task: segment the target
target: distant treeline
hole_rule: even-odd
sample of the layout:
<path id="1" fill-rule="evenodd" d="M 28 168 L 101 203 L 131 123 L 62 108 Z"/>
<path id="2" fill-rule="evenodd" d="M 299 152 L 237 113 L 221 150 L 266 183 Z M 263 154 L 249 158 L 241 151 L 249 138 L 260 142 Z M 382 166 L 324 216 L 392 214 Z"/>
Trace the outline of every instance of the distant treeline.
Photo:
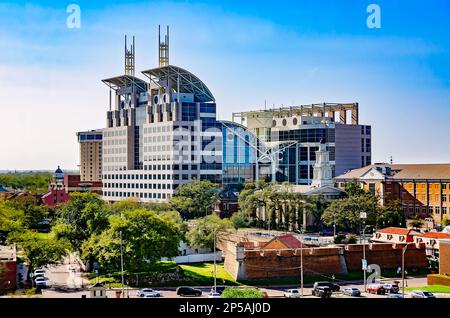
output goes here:
<path id="1" fill-rule="evenodd" d="M 0 174 L 0 185 L 7 188 L 11 188 L 15 190 L 23 190 L 28 191 L 34 193 L 39 193 L 44 192 L 48 189 L 48 184 L 52 177 L 52 174 L 49 172 L 18 172 L 12 173 Z"/>

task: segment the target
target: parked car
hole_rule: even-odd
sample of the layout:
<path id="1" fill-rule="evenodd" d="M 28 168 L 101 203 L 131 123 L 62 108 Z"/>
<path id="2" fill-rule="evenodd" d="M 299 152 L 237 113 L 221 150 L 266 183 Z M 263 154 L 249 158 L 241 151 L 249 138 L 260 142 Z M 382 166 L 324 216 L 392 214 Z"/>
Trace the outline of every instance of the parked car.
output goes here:
<path id="1" fill-rule="evenodd" d="M 211 292 L 208 294 L 208 298 L 221 298 L 221 294 L 217 292 Z"/>
<path id="2" fill-rule="evenodd" d="M 430 292 L 419 290 L 415 290 L 411 292 L 412 299 L 413 298 L 436 298 L 434 294 Z"/>
<path id="3" fill-rule="evenodd" d="M 398 284 L 383 284 L 383 289 L 384 287 L 385 291 L 391 294 L 395 294 L 399 292 L 400 288 L 399 288 Z"/>
<path id="4" fill-rule="evenodd" d="M 313 288 L 315 288 L 317 286 L 325 286 L 330 288 L 332 292 L 336 292 L 340 290 L 340 286 L 337 284 L 330 282 L 326 282 L 327 281 L 323 282 L 315 282 Z"/>
<path id="5" fill-rule="evenodd" d="M 220 294 L 224 293 L 222 292 L 228 287 L 226 286 L 217 286 L 215 290 L 215 292 L 219 293 Z M 214 286 L 211 290 L 212 293 L 214 290 Z"/>
<path id="6" fill-rule="evenodd" d="M 43 272 L 39 272 L 37 273 L 32 275 L 33 277 L 33 279 L 35 279 L 39 277 L 43 277 L 41 278 L 45 277 L 44 273 Z"/>
<path id="7" fill-rule="evenodd" d="M 200 296 L 202 295 L 202 291 L 201 290 L 190 287 L 180 287 L 175 291 L 177 291 L 177 295 L 182 296 Z"/>
<path id="8" fill-rule="evenodd" d="M 49 285 L 48 278 L 44 277 L 39 277 L 35 279 L 35 283 L 36 287 L 44 288 L 49 287 L 50 283 Z"/>
<path id="9" fill-rule="evenodd" d="M 39 275 L 43 275 L 45 274 L 45 270 L 41 268 L 37 268 L 33 273 L 34 278 L 35 277 Z"/>
<path id="10" fill-rule="evenodd" d="M 319 233 L 320 236 L 332 236 L 334 235 L 334 231 L 329 229 L 323 229 L 325 230 L 321 230 Z"/>
<path id="11" fill-rule="evenodd" d="M 343 290 L 343 294 L 349 296 L 357 297 L 361 296 L 361 293 L 359 289 L 357 288 L 344 288 Z"/>
<path id="12" fill-rule="evenodd" d="M 142 289 L 137 292 L 137 296 L 140 297 L 152 298 L 157 297 L 161 297 L 161 293 L 158 291 L 154 291 L 156 290 L 145 288 L 147 289 Z"/>
<path id="13" fill-rule="evenodd" d="M 324 298 L 330 298 L 332 293 L 332 291 L 330 287 L 328 286 L 314 286 L 312 293 L 312 295 L 317 297 Z"/>
<path id="14" fill-rule="evenodd" d="M 383 295 L 386 293 L 386 290 L 384 289 L 383 284 L 372 284 L 367 287 L 367 292 L 369 293 Z"/>
<path id="15" fill-rule="evenodd" d="M 301 292 L 297 289 L 286 289 L 284 293 L 284 297 L 289 298 L 300 298 L 301 296 Z"/>
<path id="16" fill-rule="evenodd" d="M 393 293 L 395 294 L 390 294 L 386 297 L 389 298 L 404 298 L 402 294 L 397 294 Z"/>

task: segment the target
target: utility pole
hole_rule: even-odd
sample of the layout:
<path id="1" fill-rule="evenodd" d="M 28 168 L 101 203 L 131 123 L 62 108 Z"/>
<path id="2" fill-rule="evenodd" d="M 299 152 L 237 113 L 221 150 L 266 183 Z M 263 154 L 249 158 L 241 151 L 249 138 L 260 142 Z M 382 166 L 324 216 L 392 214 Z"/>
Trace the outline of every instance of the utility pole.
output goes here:
<path id="1" fill-rule="evenodd" d="M 365 252 L 365 230 L 367 226 L 366 225 L 363 229 L 362 234 L 363 232 L 363 252 L 362 267 L 364 278 L 364 289 L 365 293 L 367 291 L 366 276 L 367 266 L 367 262 Z M 360 218 L 363 224 L 361 226 L 365 224 L 365 221 L 367 217 L 367 213 L 365 212 L 360 212 Z"/>
<path id="2" fill-rule="evenodd" d="M 335 213 L 333 213 L 333 228 L 334 232 L 333 230 L 334 235 L 334 239 L 336 236 L 336 224 L 335 217 Z"/>
<path id="3" fill-rule="evenodd" d="M 407 249 L 408 245 L 412 244 L 414 242 L 410 242 L 405 245 L 405 246 L 402 250 L 402 295 L 404 299 L 405 293 L 405 259 L 405 253 Z"/>
<path id="4" fill-rule="evenodd" d="M 124 292 L 124 271 L 123 254 L 122 236 L 122 231 L 120 231 L 120 239 L 121 257 L 121 273 L 122 291 L 122 298 L 124 298 L 125 297 Z"/>
<path id="5" fill-rule="evenodd" d="M 301 253 L 300 257 L 301 265 L 301 298 L 304 298 L 304 287 L 303 270 L 303 244 L 301 241 Z"/>
<path id="6" fill-rule="evenodd" d="M 363 267 L 364 279 L 364 287 L 365 293 L 367 290 L 367 281 L 366 276 L 367 268 L 367 264 L 365 252 L 365 231 L 368 226 L 365 226 L 363 230 L 363 257 L 365 264 L 364 269 Z"/>
<path id="7" fill-rule="evenodd" d="M 213 251 L 214 255 L 213 258 L 214 256 L 214 293 L 216 293 L 217 287 L 217 283 L 216 276 L 217 272 L 216 259 L 216 240 L 217 230 L 214 231 L 214 237 L 213 235 L 214 241 L 214 247 Z"/>

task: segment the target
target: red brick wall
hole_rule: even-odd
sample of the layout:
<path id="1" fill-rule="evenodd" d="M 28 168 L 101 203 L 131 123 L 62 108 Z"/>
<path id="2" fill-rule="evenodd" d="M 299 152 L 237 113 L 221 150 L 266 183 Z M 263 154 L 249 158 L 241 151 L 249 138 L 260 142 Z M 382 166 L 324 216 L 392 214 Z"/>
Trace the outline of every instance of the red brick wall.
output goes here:
<path id="1" fill-rule="evenodd" d="M 449 277 L 445 277 L 436 275 L 428 275 L 427 278 L 427 284 L 430 285 L 437 285 L 450 286 L 450 275 Z"/>
<path id="2" fill-rule="evenodd" d="M 395 269 L 402 265 L 402 248 L 406 245 L 402 244 L 366 244 L 366 259 L 368 260 L 368 264 L 377 264 L 383 269 Z M 405 253 L 405 267 L 410 268 L 427 268 L 428 264 L 424 248 L 416 248 L 414 244 L 409 245 Z M 347 265 L 348 271 L 356 271 L 362 269 L 361 259 L 363 258 L 363 245 L 347 245 L 345 252 L 345 260 Z"/>
<path id="3" fill-rule="evenodd" d="M 300 250 L 295 251 L 293 250 L 266 250 L 262 251 L 245 251 L 245 269 L 246 275 L 249 279 L 254 278 L 267 278 L 272 277 L 295 276 L 300 275 L 300 265 L 301 263 Z M 329 249 L 318 251 L 318 249 L 303 249 L 303 266 L 305 275 L 335 273 L 341 273 L 342 271 L 339 261 L 339 256 L 338 249 Z"/>
<path id="4" fill-rule="evenodd" d="M 246 250 L 244 259 L 240 265 L 244 273 L 245 279 L 251 279 L 277 277 L 294 276 L 300 276 L 301 250 L 283 249 L 285 250 Z M 311 248 L 303 249 L 303 266 L 305 275 L 328 274 L 334 274 L 361 270 L 361 261 L 363 254 L 363 246 L 355 244 L 345 246 L 326 248 Z M 383 269 L 395 269 L 401 266 L 402 250 L 403 244 L 368 244 L 366 247 L 366 257 L 368 260 L 368 264 L 377 264 Z M 409 245 L 405 256 L 405 266 L 408 268 L 427 268 L 428 264 L 423 245 L 416 249 L 415 245 Z M 235 258 L 235 253 L 229 252 L 225 252 L 225 267 L 235 278 L 238 272 L 239 265 Z"/>
<path id="5" fill-rule="evenodd" d="M 17 282 L 17 277 L 16 262 L 14 261 L 7 261 L 1 263 L 5 266 L 6 272 L 4 276 L 3 281 L 0 282 L 0 286 L 9 290 L 15 290 L 17 287 L 16 280 Z M 10 282 L 8 285 L 8 281 Z"/>
<path id="6" fill-rule="evenodd" d="M 440 249 L 439 250 L 439 258 L 440 262 L 439 267 L 439 273 L 442 275 L 450 275 L 450 241 L 445 241 L 441 240 L 439 244 Z"/>

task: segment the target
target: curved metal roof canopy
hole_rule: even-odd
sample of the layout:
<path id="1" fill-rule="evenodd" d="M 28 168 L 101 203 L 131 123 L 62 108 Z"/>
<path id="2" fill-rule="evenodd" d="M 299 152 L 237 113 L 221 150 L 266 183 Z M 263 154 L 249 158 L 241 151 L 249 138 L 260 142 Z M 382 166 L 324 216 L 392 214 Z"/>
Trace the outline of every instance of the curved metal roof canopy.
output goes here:
<path id="1" fill-rule="evenodd" d="M 197 102 L 214 102 L 215 99 L 211 92 L 208 88 L 200 79 L 190 72 L 182 68 L 171 65 L 161 67 L 148 70 L 141 72 L 152 80 L 154 79 L 151 77 L 155 77 L 161 80 L 165 80 L 169 79 L 172 84 L 172 89 L 178 92 L 177 90 L 179 86 L 180 93 L 190 93 L 194 94 L 194 100 Z"/>
<path id="2" fill-rule="evenodd" d="M 137 89 L 135 90 L 139 93 L 148 91 L 147 90 L 147 83 L 144 81 L 136 77 L 129 75 L 123 75 L 111 78 L 102 80 L 102 81 L 112 89 L 117 90 L 123 88 L 131 87 L 133 86 Z"/>

